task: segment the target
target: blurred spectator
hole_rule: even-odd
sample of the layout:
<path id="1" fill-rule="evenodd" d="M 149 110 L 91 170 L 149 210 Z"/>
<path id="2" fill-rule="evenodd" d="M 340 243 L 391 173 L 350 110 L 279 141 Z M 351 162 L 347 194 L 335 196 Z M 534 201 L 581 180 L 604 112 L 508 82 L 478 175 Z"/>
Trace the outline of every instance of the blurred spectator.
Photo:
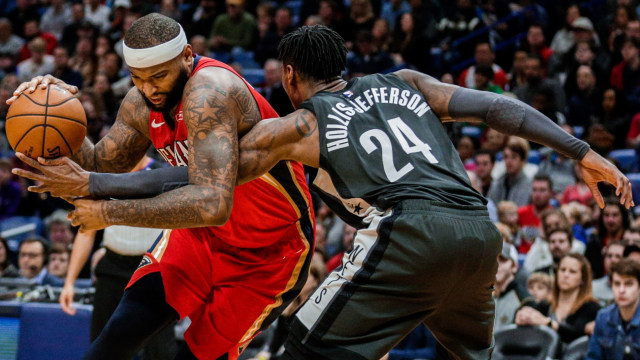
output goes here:
<path id="1" fill-rule="evenodd" d="M 592 285 L 593 293 L 594 297 L 598 299 L 603 306 L 607 306 L 613 301 L 614 297 L 611 286 L 611 267 L 620 261 L 623 257 L 625 246 L 622 241 L 610 242 L 606 247 L 603 248 L 604 258 L 604 268 L 606 275 L 593 280 Z"/>
<path id="2" fill-rule="evenodd" d="M 18 253 L 18 258 L 20 275 L 26 279 L 33 280 L 39 285 L 63 286 L 63 282 L 59 279 L 49 273 L 46 267 L 49 257 L 49 246 L 41 237 L 33 236 L 25 239 L 20 243 Z"/>
<path id="3" fill-rule="evenodd" d="M 576 181 L 574 185 L 567 186 L 562 194 L 561 204 L 567 204 L 571 202 L 578 202 L 586 206 L 591 206 L 593 202 L 593 195 L 588 187 L 584 181 L 581 170 L 581 166 L 578 162 L 574 162 L 573 171 Z"/>
<path id="4" fill-rule="evenodd" d="M 440 44 L 445 50 L 455 50 L 459 55 L 460 61 L 473 56 L 473 42 L 466 42 L 454 49 L 452 49 L 452 45 L 453 41 L 462 37 L 482 27 L 483 25 L 481 20 L 477 15 L 473 2 L 470 0 L 455 0 L 455 7 L 451 7 L 445 16 L 441 18 L 438 24 L 438 37 Z"/>
<path id="5" fill-rule="evenodd" d="M 510 201 L 502 201 L 497 204 L 497 213 L 499 222 L 507 226 L 511 234 L 511 238 L 509 242 L 517 246 L 519 245 L 515 240 L 519 235 L 518 219 L 517 206 L 514 202 Z"/>
<path id="6" fill-rule="evenodd" d="M 99 31 L 91 22 L 85 20 L 84 13 L 84 7 L 82 3 L 74 3 L 71 8 L 72 19 L 71 23 L 64 28 L 60 42 L 64 46 L 66 47 L 70 55 L 74 54 L 76 45 L 80 37 L 96 37 Z"/>
<path id="7" fill-rule="evenodd" d="M 512 68 L 508 76 L 508 83 L 505 89 L 512 92 L 516 89 L 522 86 L 526 83 L 526 77 L 525 73 L 527 60 L 527 55 L 526 51 L 522 50 L 515 50 L 513 57 L 513 61 Z"/>
<path id="8" fill-rule="evenodd" d="M 527 253 L 523 266 L 526 271 L 530 273 L 540 269 L 552 274 L 557 266 L 557 261 L 563 255 L 570 252 L 582 254 L 585 252 L 585 244 L 574 238 L 569 221 L 562 211 L 558 209 L 551 209 L 541 213 L 542 231 L 533 238 L 523 236 L 522 240 L 520 253 Z M 552 245 L 549 239 L 549 235 L 556 230 L 562 230 L 568 234 L 568 241 L 564 242 L 564 234 L 555 234 L 553 248 L 551 249 Z M 526 240 L 532 239 L 532 245 Z M 529 244 L 528 250 L 525 248 Z M 526 228 L 532 230 L 535 228 Z M 554 259 L 556 262 L 554 267 Z"/>
<path id="9" fill-rule="evenodd" d="M 640 350 L 637 340 L 640 336 L 640 311 L 638 305 L 640 301 L 640 264 L 631 260 L 623 259 L 612 267 L 611 282 L 615 303 L 599 311 L 597 315 L 594 333 L 589 342 L 589 349 L 585 359 L 590 360 L 636 359 L 640 358 Z"/>
<path id="10" fill-rule="evenodd" d="M 370 31 L 372 30 L 375 19 L 371 0 L 351 0 L 350 3 L 349 16 L 346 22 L 349 31 L 346 38 L 348 48 L 354 48 L 348 44 L 357 40 L 356 38 L 361 31 Z"/>
<path id="11" fill-rule="evenodd" d="M 477 139 L 473 137 L 466 135 L 461 135 L 455 143 L 457 152 L 464 165 L 466 170 L 475 170 L 474 156 L 476 151 L 479 147 L 479 143 Z"/>
<path id="12" fill-rule="evenodd" d="M 11 170 L 13 166 L 10 160 L 5 158 L 0 158 L 0 220 L 16 215 L 16 212 L 20 203 L 21 197 L 21 189 L 19 184 L 13 180 Z"/>
<path id="13" fill-rule="evenodd" d="M 328 273 L 341 266 L 343 255 L 350 252 L 353 248 L 353 244 L 355 235 L 357 230 L 353 227 L 349 225 L 345 224 L 342 236 L 342 251 L 331 258 L 326 264 L 326 269 Z"/>
<path id="14" fill-rule="evenodd" d="M 83 84 L 83 80 L 82 75 L 78 72 L 70 68 L 69 63 L 69 59 L 68 52 L 66 48 L 62 46 L 57 46 L 54 50 L 53 54 L 54 62 L 54 68 L 51 73 L 55 77 L 62 80 L 67 84 L 75 86 L 81 89 Z"/>
<path id="15" fill-rule="evenodd" d="M 0 18 L 0 53 L 6 54 L 10 54 L 14 57 L 16 57 L 25 42 L 23 39 L 13 33 L 11 22 L 5 18 Z"/>
<path id="16" fill-rule="evenodd" d="M 282 37 L 293 30 L 293 15 L 292 10 L 288 7 L 281 7 L 276 10 L 273 26 L 269 28 L 264 37 L 258 42 L 255 53 L 255 60 L 264 65 L 265 61 L 270 58 L 278 58 L 278 46 Z"/>
<path id="17" fill-rule="evenodd" d="M 108 33 L 104 33 L 102 34 L 114 40 L 122 36 L 124 29 L 124 22 L 126 17 L 130 10 L 131 5 L 130 0 L 117 0 L 112 2 L 112 10 L 110 18 L 110 29 Z"/>
<path id="18" fill-rule="evenodd" d="M 560 125 L 566 124 L 566 119 L 563 112 L 565 108 L 560 108 L 556 103 L 555 94 L 554 96 L 553 88 L 549 87 L 541 87 L 535 90 L 531 103 L 530 102 L 531 107 L 537 110 L 550 119 Z M 536 149 L 540 148 L 541 144 L 533 143 L 534 148 Z"/>
<path id="19" fill-rule="evenodd" d="M 23 38 L 25 37 L 24 30 L 24 26 L 27 21 L 34 19 L 40 19 L 40 15 L 35 4 L 29 0 L 15 0 L 15 8 L 7 14 L 7 18 L 11 21 L 13 28 L 17 35 Z"/>
<path id="20" fill-rule="evenodd" d="M 528 277 L 527 282 L 527 289 L 536 303 L 541 303 L 545 302 L 550 303 L 552 298 L 553 282 L 553 278 L 549 275 L 545 273 L 539 272 L 534 272 Z"/>
<path id="21" fill-rule="evenodd" d="M 322 0 L 318 2 L 317 13 L 321 20 L 320 24 L 324 25 L 331 28 L 339 34 L 344 38 L 348 38 L 349 29 L 347 27 L 343 17 L 343 13 L 340 11 L 338 2 L 333 0 Z M 309 1 L 310 5 L 314 1 Z"/>
<path id="22" fill-rule="evenodd" d="M 494 72 L 492 68 L 487 65 L 479 65 L 475 67 L 474 75 L 475 89 L 483 91 L 489 91 L 495 93 L 502 94 L 503 92 L 502 87 L 498 86 L 491 83 L 491 80 L 494 76 Z"/>
<path id="23" fill-rule="evenodd" d="M 566 94 L 566 98 L 570 98 L 578 92 L 577 71 L 580 66 L 585 65 L 590 67 L 595 78 L 595 88 L 601 90 L 609 84 L 611 75 L 610 73 L 611 61 L 609 53 L 593 44 L 593 41 L 587 40 L 578 40 L 566 55 L 561 73 L 556 75 L 561 79 L 565 76 L 564 89 Z"/>
<path id="24" fill-rule="evenodd" d="M 487 84 L 492 88 L 488 91 L 497 92 L 495 88 L 496 86 L 504 90 L 508 81 L 506 72 L 498 65 L 494 63 L 495 58 L 495 54 L 489 42 L 483 41 L 479 41 L 475 46 L 474 58 L 475 64 L 464 70 L 463 70 L 458 79 L 458 82 L 460 86 L 471 88 L 477 88 L 480 90 L 486 90 L 483 88 L 478 88 L 475 77 L 477 67 L 482 66 L 483 68 L 485 77 L 489 74 L 486 68 L 488 67 L 492 72 L 489 78 L 490 84 Z"/>
<path id="25" fill-rule="evenodd" d="M 390 51 L 396 58 L 395 63 L 406 63 L 409 67 L 413 66 L 417 70 L 425 73 L 429 73 L 431 63 L 429 50 L 431 47 L 429 39 L 422 34 L 422 28 L 421 24 L 416 23 L 416 17 L 411 13 L 405 13 L 400 16 L 399 22 L 394 29 L 393 40 L 390 46 Z"/>
<path id="26" fill-rule="evenodd" d="M 79 94 L 79 98 L 85 111 L 87 119 L 87 137 L 93 141 L 93 143 L 97 143 L 100 139 L 100 133 L 105 125 L 109 124 L 106 115 L 104 100 L 94 88 L 90 87 L 91 88 L 86 88 Z"/>
<path id="27" fill-rule="evenodd" d="M 374 47 L 372 33 L 368 30 L 364 30 L 357 34 L 355 41 L 355 47 L 353 55 L 347 61 L 348 76 L 352 78 L 355 77 L 360 77 L 369 74 L 379 73 L 394 66 L 394 62 L 388 53 L 381 51 Z"/>
<path id="28" fill-rule="evenodd" d="M 600 36 L 607 44 L 608 49 L 613 55 L 615 57 L 619 56 L 619 52 L 621 41 L 625 35 L 625 31 L 628 25 L 629 21 L 637 19 L 637 15 L 629 5 L 621 3 L 617 7 L 614 13 L 609 15 L 608 22 Z"/>
<path id="29" fill-rule="evenodd" d="M 27 59 L 32 56 L 31 52 L 27 44 L 32 40 L 39 37 L 44 40 L 46 45 L 45 50 L 47 54 L 52 54 L 54 49 L 57 45 L 57 38 L 53 34 L 44 32 L 39 29 L 39 24 L 37 19 L 30 19 L 25 22 L 24 27 L 24 31 L 25 37 L 26 42 L 20 50 L 18 57 L 19 62 Z"/>
<path id="30" fill-rule="evenodd" d="M 484 140 L 482 143 L 481 147 L 486 150 L 492 152 L 496 154 L 503 150 L 509 138 L 506 134 L 501 133 L 496 130 L 488 127 L 484 135 Z M 493 169 L 492 172 L 493 175 Z"/>
<path id="31" fill-rule="evenodd" d="M 635 245 L 640 246 L 640 228 L 632 227 L 628 228 L 630 229 L 625 230 L 622 240 L 625 245 Z"/>
<path id="32" fill-rule="evenodd" d="M 232 48 L 239 47 L 246 51 L 251 51 L 256 39 L 257 31 L 257 22 L 255 17 L 243 9 L 245 5 L 244 0 L 226 0 L 226 4 L 227 12 L 217 17 L 213 25 L 213 27 L 209 36 L 210 40 L 210 45 L 214 51 L 231 51 Z"/>
<path id="33" fill-rule="evenodd" d="M 395 26 L 395 22 L 398 17 L 404 13 L 411 11 L 411 7 L 407 1 L 403 0 L 390 0 L 383 2 L 381 7 L 380 18 L 384 19 L 388 24 L 389 28 L 393 29 Z"/>
<path id="34" fill-rule="evenodd" d="M 515 247 L 507 242 L 503 242 L 502 250 L 498 257 L 498 268 L 496 276 L 494 295 L 496 306 L 494 324 L 494 331 L 498 331 L 505 326 L 513 323 L 515 314 L 521 305 L 522 300 L 528 297 L 529 293 L 525 287 L 519 285 L 515 280 L 515 275 L 518 269 L 518 253 Z"/>
<path id="35" fill-rule="evenodd" d="M 114 93 L 111 85 L 108 78 L 104 72 L 99 72 L 95 77 L 93 82 L 94 84 L 93 88 L 103 100 L 105 108 L 106 124 L 112 125 L 115 120 L 117 112 L 119 108 L 120 104 L 120 100 L 116 97 Z"/>
<path id="36" fill-rule="evenodd" d="M 94 49 L 95 56 L 100 60 L 99 66 L 102 66 L 103 57 L 107 54 L 114 51 L 111 41 L 108 35 L 104 34 L 100 34 L 96 39 L 96 43 Z M 120 63 L 120 70 L 122 67 L 122 63 Z"/>
<path id="37" fill-rule="evenodd" d="M 637 96 L 638 89 L 640 85 L 640 39 L 632 38 L 625 38 L 621 49 L 622 61 L 612 68 L 610 81 L 612 86 L 618 90 L 629 96 L 633 95 Z"/>
<path id="38" fill-rule="evenodd" d="M 110 28 L 110 23 L 109 18 L 111 14 L 111 9 L 105 5 L 101 4 L 100 0 L 85 0 L 85 12 L 84 17 L 94 25 L 99 28 L 102 33 L 106 33 Z"/>
<path id="39" fill-rule="evenodd" d="M 543 64 L 541 58 L 535 55 L 529 55 L 526 60 L 525 75 L 526 83 L 513 91 L 516 96 L 522 101 L 532 106 L 536 94 L 538 94 L 540 89 L 546 88 L 550 90 L 553 95 L 554 105 L 554 112 L 560 111 L 564 110 L 565 102 L 565 95 L 563 90 L 559 83 L 555 80 L 550 78 L 545 78 Z"/>
<path id="40" fill-rule="evenodd" d="M 628 148 L 639 148 L 640 142 L 640 113 L 636 113 L 633 117 L 628 131 L 626 137 L 626 144 Z"/>
<path id="41" fill-rule="evenodd" d="M 74 56 L 69 60 L 69 66 L 74 70 L 79 72 L 83 78 L 83 87 L 91 86 L 96 73 L 98 69 L 98 60 L 94 52 L 95 43 L 94 39 L 84 37 L 79 39 L 76 45 Z"/>
<path id="42" fill-rule="evenodd" d="M 607 88 L 602 94 L 602 100 L 597 103 L 598 109 L 594 118 L 592 118 L 592 124 L 588 130 L 587 141 L 596 152 L 606 155 L 613 149 L 625 147 L 625 134 L 629 126 L 631 116 L 627 107 L 625 96 L 613 88 Z"/>
<path id="43" fill-rule="evenodd" d="M 590 218 L 590 212 L 589 207 L 578 202 L 573 201 L 567 204 L 562 205 L 560 208 L 565 215 L 569 221 L 572 231 L 574 239 L 578 240 L 584 245 L 587 241 L 587 235 L 585 227 L 588 222 Z M 584 246 L 582 250 L 582 253 L 584 253 Z"/>
<path id="44" fill-rule="evenodd" d="M 11 277 L 11 278 L 19 276 L 18 270 L 11 262 L 9 255 L 9 250 L 8 245 L 6 239 L 0 237 L 0 277 Z"/>
<path id="45" fill-rule="evenodd" d="M 476 169 L 475 171 L 481 182 L 481 192 L 483 196 L 486 196 L 488 192 L 492 182 L 491 172 L 493 168 L 495 161 L 495 157 L 494 153 L 488 150 L 484 149 L 479 149 L 475 153 L 474 158 Z"/>
<path id="46" fill-rule="evenodd" d="M 525 165 L 528 157 L 529 147 L 527 140 L 515 137 L 511 137 L 504 150 L 503 155 L 506 171 L 504 175 L 494 180 L 489 191 L 487 196 L 497 203 L 504 200 L 509 200 L 514 202 L 519 206 L 523 206 L 528 203 L 531 189 L 531 179 L 527 177 L 523 171 Z"/>
<path id="47" fill-rule="evenodd" d="M 157 12 L 161 14 L 171 18 L 180 23 L 182 16 L 181 12 L 179 8 L 179 4 L 177 0 L 162 0 L 160 4 L 160 8 Z"/>
<path id="48" fill-rule="evenodd" d="M 566 11 L 565 21 L 562 28 L 557 31 L 553 37 L 550 47 L 554 55 L 559 57 L 563 55 L 573 46 L 575 41 L 574 36 L 574 21 L 581 16 L 579 6 L 574 4 L 569 6 Z"/>
<path id="49" fill-rule="evenodd" d="M 192 15 L 188 13 L 183 16 L 184 21 L 185 31 L 189 38 L 196 35 L 209 36 L 214 22 L 218 15 L 224 12 L 223 4 L 222 1 L 212 0 L 201 0 L 198 6 L 194 8 Z"/>
<path id="50" fill-rule="evenodd" d="M 64 28 L 72 22 L 71 5 L 65 0 L 51 0 L 51 4 L 43 14 L 40 23 L 40 29 L 44 32 L 54 34 L 59 41 L 61 39 Z"/>
<path id="51" fill-rule="evenodd" d="M 201 35 L 195 35 L 190 39 L 189 43 L 192 47 L 192 49 L 195 54 L 210 57 L 210 53 L 208 49 L 207 41 L 205 37 Z"/>
<path id="52" fill-rule="evenodd" d="M 388 52 L 391 41 L 391 28 L 387 20 L 378 17 L 375 21 L 371 31 L 372 33 L 374 46 L 381 51 Z"/>
<path id="53" fill-rule="evenodd" d="M 284 116 L 294 111 L 294 109 L 282 85 L 282 65 L 281 61 L 274 59 L 270 59 L 265 62 L 264 68 L 265 82 L 264 86 L 260 88 L 260 92 L 267 100 L 280 116 Z"/>
<path id="54" fill-rule="evenodd" d="M 627 258 L 632 260 L 638 263 L 640 263 L 640 246 L 634 244 L 625 246 L 625 249 L 623 254 L 623 258 Z"/>
<path id="55" fill-rule="evenodd" d="M 518 223 L 519 227 L 540 227 L 541 223 L 540 215 L 544 210 L 552 209 L 551 200 L 553 197 L 553 185 L 551 178 L 545 174 L 538 174 L 532 179 L 531 192 L 531 203 L 527 205 L 518 208 Z"/>
<path id="56" fill-rule="evenodd" d="M 259 42 L 263 39 L 267 32 L 272 29 L 274 25 L 274 21 L 275 11 L 274 3 L 268 2 L 262 2 L 257 5 L 256 11 L 256 16 Z"/>
<path id="57" fill-rule="evenodd" d="M 62 281 L 64 281 L 67 273 L 69 262 L 70 256 L 70 252 L 69 248 L 61 244 L 56 244 L 51 247 L 49 258 L 49 262 L 47 267 L 49 274 L 56 277 Z"/>
<path id="58" fill-rule="evenodd" d="M 441 76 L 440 81 L 444 83 L 455 85 L 454 79 L 452 74 L 448 72 L 446 73 L 445 73 Z"/>
<path id="59" fill-rule="evenodd" d="M 31 57 L 19 63 L 16 70 L 19 80 L 23 82 L 28 81 L 35 76 L 49 74 L 54 70 L 54 56 L 46 54 L 46 42 L 41 38 L 37 37 L 28 44 L 31 53 Z"/>
<path id="60" fill-rule="evenodd" d="M 534 306 L 525 306 L 517 312 L 515 322 L 519 325 L 537 325 L 548 326 L 557 331 L 562 342 L 566 344 L 582 336 L 592 333 L 595 318 L 600 307 L 596 299 L 592 297 L 591 284 L 592 278 L 588 261 L 582 255 L 570 254 L 561 259 L 557 276 L 555 278 L 551 304 L 538 304 Z"/>
<path id="61" fill-rule="evenodd" d="M 596 85 L 596 78 L 591 67 L 585 65 L 581 65 L 577 68 L 575 77 L 576 85 L 576 92 L 569 98 L 567 106 L 567 123 L 572 126 L 577 126 L 588 127 L 590 119 L 596 114 L 597 104 L 601 97 L 599 90 Z"/>
<path id="62" fill-rule="evenodd" d="M 60 244 L 67 248 L 70 248 L 74 237 L 74 233 L 71 226 L 71 222 L 67 218 L 67 211 L 60 209 L 58 209 L 46 218 L 45 217 L 45 222 L 47 229 L 47 236 L 50 244 L 53 246 Z"/>
<path id="63" fill-rule="evenodd" d="M 546 45 L 546 41 L 543 26 L 539 24 L 531 24 L 527 32 L 526 41 L 522 47 L 530 53 L 535 55 L 539 57 L 542 61 L 540 65 L 542 69 L 546 69 L 553 51 L 551 48 Z"/>
<path id="64" fill-rule="evenodd" d="M 550 265 L 543 267 L 534 269 L 534 272 L 541 272 L 546 273 L 552 276 L 555 276 L 558 270 L 561 259 L 571 252 L 571 246 L 573 237 L 570 229 L 566 227 L 550 230 L 545 236 L 547 240 L 548 248 L 553 261 Z M 531 251 L 527 256 L 532 256 L 539 253 L 536 251 Z"/>
<path id="65" fill-rule="evenodd" d="M 603 265 L 603 254 L 602 249 L 611 242 L 620 241 L 625 230 L 629 228 L 630 223 L 628 210 L 620 204 L 618 200 L 614 198 L 609 198 L 605 200 L 605 207 L 601 210 L 597 225 L 597 231 L 589 236 L 585 255 L 590 261 L 594 277 L 598 278 L 605 275 Z"/>
<path id="66" fill-rule="evenodd" d="M 482 188 L 481 187 L 481 183 L 479 178 L 474 171 L 466 170 L 466 172 L 469 178 L 470 182 L 472 186 L 476 191 L 481 192 Z M 491 199 L 487 199 L 487 210 L 489 214 L 489 217 L 492 222 L 498 222 L 497 208 L 495 204 Z M 509 232 L 506 242 L 511 242 L 511 236 L 510 231 L 507 227 L 507 231 Z M 499 224 L 505 226 L 507 225 L 501 224 Z"/>

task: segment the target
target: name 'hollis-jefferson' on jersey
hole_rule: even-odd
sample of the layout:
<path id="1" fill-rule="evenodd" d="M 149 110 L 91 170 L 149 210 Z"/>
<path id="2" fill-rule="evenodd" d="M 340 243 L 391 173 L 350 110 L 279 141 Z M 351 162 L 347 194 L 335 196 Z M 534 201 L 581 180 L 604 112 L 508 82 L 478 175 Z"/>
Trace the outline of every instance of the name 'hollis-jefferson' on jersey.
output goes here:
<path id="1" fill-rule="evenodd" d="M 411 97 L 411 92 L 405 89 L 403 90 L 393 87 L 375 87 L 364 91 L 362 94 L 354 98 L 354 94 L 351 90 L 343 93 L 349 105 L 343 102 L 339 102 L 330 109 L 334 114 L 327 115 L 333 122 L 328 122 L 325 134 L 327 140 L 327 149 L 329 152 L 349 146 L 349 141 L 347 137 L 348 125 L 352 117 L 357 113 L 366 113 L 375 103 L 392 104 L 401 106 L 413 111 L 416 115 L 421 116 L 431 109 L 420 94 L 414 93 Z"/>

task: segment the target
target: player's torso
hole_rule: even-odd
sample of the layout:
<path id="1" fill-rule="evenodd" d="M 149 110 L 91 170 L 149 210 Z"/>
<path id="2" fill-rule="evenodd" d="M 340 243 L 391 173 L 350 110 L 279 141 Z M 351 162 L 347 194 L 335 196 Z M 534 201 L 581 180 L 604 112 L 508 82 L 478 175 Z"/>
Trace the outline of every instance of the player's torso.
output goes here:
<path id="1" fill-rule="evenodd" d="M 460 205 L 479 205 L 485 201 L 481 195 L 471 187 L 463 165 L 444 128 L 420 92 L 393 75 L 373 75 L 352 80 L 345 89 L 335 93 L 319 93 L 310 100 L 310 109 L 315 113 L 318 120 L 320 152 L 320 167 L 326 170 L 341 197 L 348 198 L 361 198 L 370 203 L 385 208 L 405 198 L 420 198 Z"/>
<path id="2" fill-rule="evenodd" d="M 268 173 L 259 178 L 235 188 L 232 212 L 228 222 L 224 226 L 208 228 L 212 235 L 234 246 L 243 247 L 259 247 L 268 245 L 289 229 L 291 224 L 307 214 L 310 204 L 310 198 L 302 165 L 298 163 L 284 161 L 279 163 Z M 182 103 L 180 103 L 173 118 L 157 111 L 150 111 L 149 126 L 150 137 L 159 154 L 172 166 L 188 166 L 189 147 L 187 135 L 187 127 L 183 118 Z M 262 119 L 277 117 L 275 112 L 263 97 L 248 84 L 247 85 L 259 107 Z M 192 75 L 204 67 L 217 66 L 233 71 L 228 65 L 208 58 L 198 57 Z"/>

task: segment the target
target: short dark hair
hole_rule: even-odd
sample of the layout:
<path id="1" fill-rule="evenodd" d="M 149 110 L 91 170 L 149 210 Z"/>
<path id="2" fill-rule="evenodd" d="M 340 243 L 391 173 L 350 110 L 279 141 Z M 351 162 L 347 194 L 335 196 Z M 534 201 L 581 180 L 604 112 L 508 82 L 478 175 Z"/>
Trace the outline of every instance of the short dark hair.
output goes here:
<path id="1" fill-rule="evenodd" d="M 540 173 L 538 173 L 534 176 L 533 181 L 543 181 L 547 182 L 548 185 L 550 190 L 553 190 L 553 182 L 551 178 L 548 174 Z"/>
<path id="2" fill-rule="evenodd" d="M 340 76 L 346 65 L 346 57 L 347 51 L 344 40 L 337 32 L 323 25 L 316 25 L 312 26 L 303 26 L 284 36 L 278 46 L 279 58 L 283 63 L 283 65 L 291 65 L 295 71 L 299 73 L 301 77 L 320 82 L 331 80 Z"/>
<path id="3" fill-rule="evenodd" d="M 494 78 L 494 72 L 491 66 L 489 65 L 479 64 L 481 65 L 476 65 L 475 72 L 477 74 L 479 74 L 485 77 L 490 80 Z"/>
<path id="4" fill-rule="evenodd" d="M 495 153 L 492 151 L 487 149 L 479 148 L 481 149 L 477 150 L 474 156 L 474 158 L 480 155 L 488 155 L 490 158 L 491 163 L 494 164 L 495 162 Z"/>
<path id="5" fill-rule="evenodd" d="M 561 227 L 553 228 L 549 230 L 548 234 L 546 234 L 547 242 L 551 235 L 557 232 L 561 232 L 566 234 L 569 242 L 571 244 L 573 236 L 573 233 L 570 227 L 562 226 Z"/>
<path id="6" fill-rule="evenodd" d="M 631 254 L 636 252 L 640 253 L 640 247 L 634 244 L 625 246 L 623 254 L 623 257 L 626 258 Z"/>
<path id="7" fill-rule="evenodd" d="M 43 249 L 44 263 L 45 267 L 48 263 L 50 251 L 50 246 L 47 240 L 37 235 L 31 235 L 26 238 L 20 242 L 18 250 L 19 255 L 20 251 L 24 244 L 33 243 L 39 243 L 41 244 Z"/>
<path id="8" fill-rule="evenodd" d="M 156 46 L 167 42 L 177 37 L 180 32 L 180 25 L 174 20 L 166 16 L 156 13 L 151 13 L 140 18 L 133 23 L 125 35 L 124 42 L 129 48 L 141 49 Z"/>
<path id="9" fill-rule="evenodd" d="M 631 259 L 623 258 L 616 263 L 611 265 L 610 273 L 612 279 L 614 273 L 623 276 L 634 276 L 640 284 L 640 263 Z"/>

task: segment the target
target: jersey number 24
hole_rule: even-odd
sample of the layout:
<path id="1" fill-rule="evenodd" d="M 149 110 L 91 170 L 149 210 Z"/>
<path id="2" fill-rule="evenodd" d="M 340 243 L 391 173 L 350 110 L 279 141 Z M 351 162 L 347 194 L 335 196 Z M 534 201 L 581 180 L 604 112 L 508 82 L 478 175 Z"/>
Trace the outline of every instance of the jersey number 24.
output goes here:
<path id="1" fill-rule="evenodd" d="M 414 169 L 412 164 L 408 163 L 398 170 L 395 165 L 393 157 L 393 148 L 390 137 L 383 131 L 379 129 L 374 129 L 364 132 L 360 137 L 360 143 L 369 155 L 379 147 L 372 141 L 374 137 L 381 146 L 383 168 L 386 175 L 390 182 L 395 182 Z M 394 136 L 406 154 L 421 152 L 432 165 L 439 162 L 431 152 L 431 147 L 418 138 L 411 128 L 403 122 L 401 118 L 397 117 L 387 121 Z"/>

